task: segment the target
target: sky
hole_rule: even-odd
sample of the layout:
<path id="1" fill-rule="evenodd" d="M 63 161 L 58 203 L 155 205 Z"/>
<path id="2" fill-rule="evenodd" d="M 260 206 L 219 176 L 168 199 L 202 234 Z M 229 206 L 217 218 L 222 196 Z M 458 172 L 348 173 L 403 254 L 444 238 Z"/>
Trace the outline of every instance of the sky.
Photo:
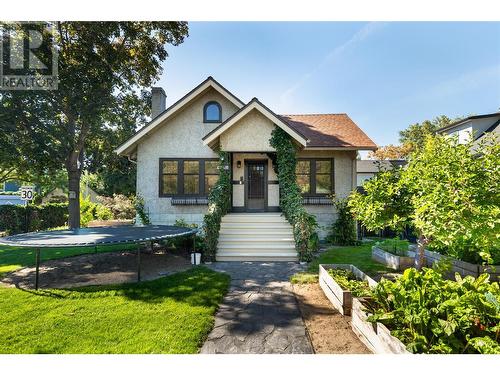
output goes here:
<path id="1" fill-rule="evenodd" d="M 398 143 L 399 131 L 412 124 L 444 114 L 453 117 L 496 112 L 500 107 L 500 23 L 456 22 L 367 22 L 189 22 L 189 36 L 180 46 L 168 46 L 169 56 L 163 65 L 164 71 L 160 80 L 156 85 L 164 88 L 167 94 L 167 107 L 210 75 L 246 103 L 255 96 L 277 114 L 320 113 L 347 113 L 379 146 Z"/>

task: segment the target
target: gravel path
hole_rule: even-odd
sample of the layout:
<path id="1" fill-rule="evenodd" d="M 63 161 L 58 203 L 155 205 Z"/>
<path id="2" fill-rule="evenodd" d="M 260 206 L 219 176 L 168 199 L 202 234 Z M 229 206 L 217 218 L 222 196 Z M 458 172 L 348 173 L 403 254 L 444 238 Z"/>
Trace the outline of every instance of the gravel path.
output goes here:
<path id="1" fill-rule="evenodd" d="M 228 273 L 232 279 L 230 289 L 216 315 L 214 327 L 200 353 L 290 353 L 314 353 L 311 344 L 307 336 L 305 326 L 296 300 L 290 284 L 288 280 L 291 275 L 304 269 L 296 263 L 288 262 L 217 262 L 210 266 L 213 270 Z"/>

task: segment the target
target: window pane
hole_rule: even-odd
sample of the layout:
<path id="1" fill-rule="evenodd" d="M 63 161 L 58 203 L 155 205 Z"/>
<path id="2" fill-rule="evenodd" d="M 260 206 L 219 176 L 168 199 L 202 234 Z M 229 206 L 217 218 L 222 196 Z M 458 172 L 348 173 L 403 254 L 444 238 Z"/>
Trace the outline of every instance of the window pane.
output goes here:
<path id="1" fill-rule="evenodd" d="M 329 175 L 316 175 L 316 193 L 319 194 L 326 194 L 331 193 L 331 176 Z"/>
<path id="2" fill-rule="evenodd" d="M 199 172 L 199 161 L 184 161 L 184 174 L 198 174 Z"/>
<path id="3" fill-rule="evenodd" d="M 298 175 L 297 178 L 297 183 L 299 186 L 301 190 L 301 193 L 309 193 L 310 187 L 310 180 L 308 175 Z"/>
<path id="4" fill-rule="evenodd" d="M 218 161 L 205 161 L 205 174 L 218 174 L 218 168 L 217 170 L 218 165 Z"/>
<path id="5" fill-rule="evenodd" d="M 208 121 L 219 121 L 221 117 L 220 114 L 219 106 L 217 104 L 213 103 L 213 104 L 208 105 L 205 110 L 205 120 Z"/>
<path id="6" fill-rule="evenodd" d="M 208 194 L 216 183 L 217 183 L 219 176 L 217 175 L 206 175 L 205 178 L 205 193 Z"/>
<path id="7" fill-rule="evenodd" d="M 166 174 L 177 174 L 177 170 L 178 162 L 176 161 L 163 161 L 163 173 Z"/>
<path id="8" fill-rule="evenodd" d="M 316 172 L 319 173 L 323 173 L 330 174 L 331 172 L 331 162 L 330 160 L 324 161 L 318 161 L 320 160 L 316 161 Z"/>
<path id="9" fill-rule="evenodd" d="M 299 174 L 309 174 L 310 172 L 310 161 L 298 161 L 296 167 L 296 173 Z"/>
<path id="10" fill-rule="evenodd" d="M 177 194 L 177 175 L 163 175 L 163 194 Z"/>
<path id="11" fill-rule="evenodd" d="M 184 194 L 198 194 L 199 192 L 199 176 L 197 175 L 184 175 Z"/>

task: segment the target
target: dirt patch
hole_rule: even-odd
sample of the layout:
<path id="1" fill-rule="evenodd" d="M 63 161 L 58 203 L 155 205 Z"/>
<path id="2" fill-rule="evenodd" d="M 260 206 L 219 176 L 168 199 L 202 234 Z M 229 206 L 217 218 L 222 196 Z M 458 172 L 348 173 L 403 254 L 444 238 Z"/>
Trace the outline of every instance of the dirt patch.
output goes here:
<path id="1" fill-rule="evenodd" d="M 315 352 L 321 354 L 367 354 L 371 353 L 352 331 L 350 323 L 350 317 L 344 316 L 334 309 L 323 293 L 318 283 L 312 284 L 294 284 L 293 289 L 298 301 L 301 312 Z"/>
<path id="2" fill-rule="evenodd" d="M 67 288 L 91 285 L 117 284 L 137 281 L 137 254 L 133 252 L 115 252 L 111 253 L 88 254 L 61 259 L 42 262 L 40 266 L 39 277 L 39 288 Z M 150 280 L 189 269 L 191 265 L 185 256 L 173 254 L 161 250 L 148 253 L 141 253 L 141 280 Z M 34 266 L 13 271 L 0 281 L 5 284 L 27 289 L 34 288 L 35 272 Z"/>

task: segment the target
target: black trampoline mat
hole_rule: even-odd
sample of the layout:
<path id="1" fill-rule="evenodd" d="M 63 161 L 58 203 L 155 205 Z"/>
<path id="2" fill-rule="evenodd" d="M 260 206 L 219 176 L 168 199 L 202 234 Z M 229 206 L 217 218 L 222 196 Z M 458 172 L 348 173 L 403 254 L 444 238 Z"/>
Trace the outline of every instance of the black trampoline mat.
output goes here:
<path id="1" fill-rule="evenodd" d="M 147 226 L 127 226 L 83 228 L 72 230 L 59 230 L 27 233 L 0 238 L 0 245 L 40 248 L 68 247 L 77 246 L 92 246 L 106 244 L 135 243 L 191 235 L 197 232 L 198 229 L 173 226 L 161 225 L 149 225 Z"/>

